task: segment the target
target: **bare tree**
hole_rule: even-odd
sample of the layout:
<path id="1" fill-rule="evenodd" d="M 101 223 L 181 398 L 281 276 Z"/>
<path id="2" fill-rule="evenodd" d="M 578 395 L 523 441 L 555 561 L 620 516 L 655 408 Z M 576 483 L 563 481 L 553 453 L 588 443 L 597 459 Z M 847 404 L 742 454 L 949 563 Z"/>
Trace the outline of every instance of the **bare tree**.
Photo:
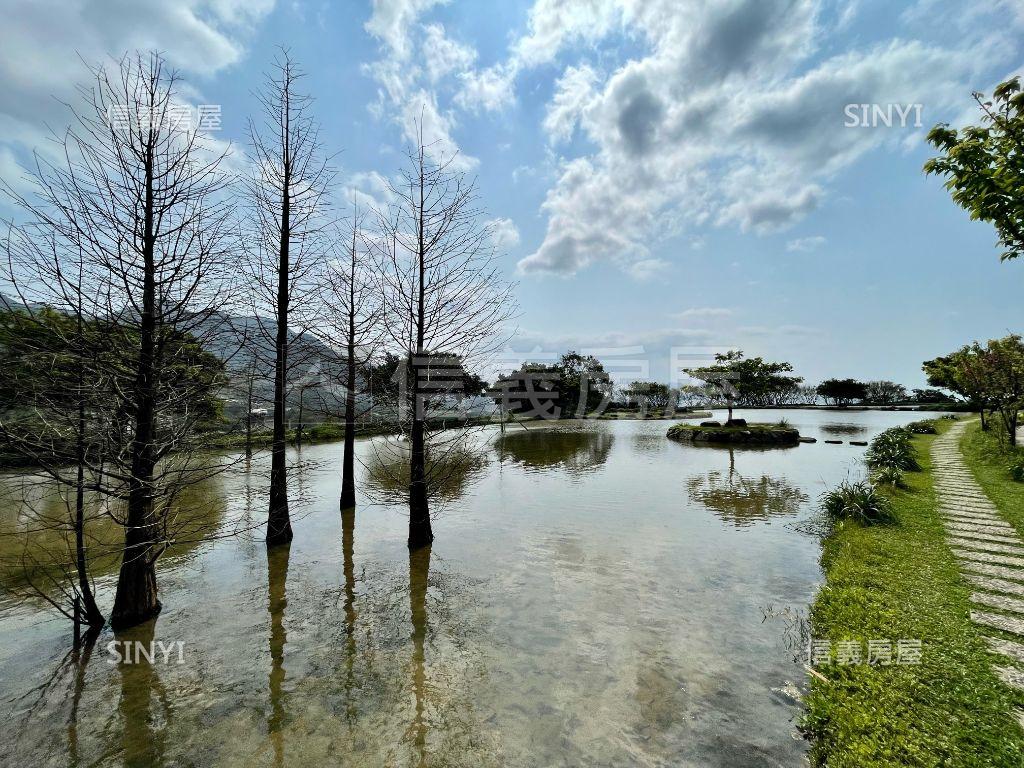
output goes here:
<path id="1" fill-rule="evenodd" d="M 223 194 L 228 179 L 221 169 L 224 154 L 213 151 L 200 130 L 182 119 L 177 93 L 178 77 L 157 53 L 124 56 L 113 70 L 94 68 L 91 86 L 80 88 L 82 108 L 72 109 L 73 123 L 64 135 L 55 136 L 59 159 L 48 162 L 37 157 L 34 175 L 37 191 L 31 199 L 15 194 L 16 202 L 31 216 L 33 232 L 43 240 L 32 247 L 49 252 L 47 259 L 28 258 L 37 271 L 14 276 L 65 308 L 69 302 L 59 283 L 45 287 L 54 274 L 66 275 L 66 265 L 82 262 L 91 286 L 69 299 L 80 302 L 76 314 L 103 324 L 107 349 L 96 358 L 92 375 L 106 390 L 101 419 L 106 443 L 101 463 L 87 454 L 84 461 L 94 488 L 115 501 L 109 512 L 124 528 L 124 546 L 111 622 L 115 629 L 136 625 L 160 613 L 155 564 L 172 540 L 170 504 L 181 489 L 206 477 L 217 468 L 188 459 L 195 427 L 205 415 L 200 404 L 215 385 L 219 366 L 202 348 L 218 332 L 217 309 L 225 278 L 222 268 L 230 248 L 229 210 Z"/>
<path id="2" fill-rule="evenodd" d="M 420 124 L 419 139 L 397 181 L 391 185 L 392 203 L 378 214 L 377 235 L 371 241 L 379 259 L 387 341 L 401 353 L 405 364 L 399 421 L 409 434 L 409 548 L 415 549 L 431 544 L 433 537 L 429 506 L 426 427 L 430 403 L 439 397 L 438 381 L 461 382 L 460 376 L 436 375 L 438 356 L 449 356 L 463 371 L 481 363 L 502 341 L 500 334 L 512 314 L 510 291 L 496 268 L 492 232 L 481 220 L 482 212 L 478 207 L 475 183 L 453 169 L 452 158 L 434 157 L 431 146 L 425 145 Z M 457 431 L 447 439 L 447 448 L 454 450 L 459 444 Z"/>
<path id="3" fill-rule="evenodd" d="M 253 154 L 253 170 L 247 184 L 250 217 L 247 244 L 247 275 L 253 287 L 252 300 L 257 329 L 272 338 L 274 381 L 272 462 L 266 539 L 268 546 L 286 543 L 293 539 L 288 502 L 286 452 L 289 373 L 302 362 L 293 355 L 296 339 L 308 334 L 312 304 L 316 296 L 314 274 L 327 249 L 328 196 L 334 173 L 321 153 L 318 125 L 311 115 L 312 99 L 297 90 L 302 73 L 283 49 L 258 96 L 263 112 L 261 124 L 250 121 L 249 133 Z M 271 323 L 261 322 L 269 315 Z"/>
<path id="4" fill-rule="evenodd" d="M 381 340 L 381 310 L 382 304 L 377 270 L 363 239 L 363 216 L 354 201 L 352 224 L 346 244 L 347 252 L 327 264 L 323 274 L 322 291 L 325 324 L 323 328 L 328 343 L 342 348 L 344 372 L 344 409 L 345 429 L 340 508 L 344 510 L 355 507 L 354 456 L 360 366 L 369 362 Z"/>

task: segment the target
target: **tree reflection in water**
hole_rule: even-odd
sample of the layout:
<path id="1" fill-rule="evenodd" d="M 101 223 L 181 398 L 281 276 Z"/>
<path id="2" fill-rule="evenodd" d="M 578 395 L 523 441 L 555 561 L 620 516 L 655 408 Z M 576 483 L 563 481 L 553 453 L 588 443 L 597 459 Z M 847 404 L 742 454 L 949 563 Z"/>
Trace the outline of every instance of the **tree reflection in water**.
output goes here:
<path id="1" fill-rule="evenodd" d="M 286 586 L 290 554 L 290 543 L 267 549 L 269 611 L 271 620 L 269 642 L 271 661 L 271 670 L 269 676 L 270 713 L 268 720 L 267 729 L 273 746 L 275 766 L 282 766 L 284 762 L 284 742 L 283 733 L 286 715 L 285 711 L 283 685 L 286 675 L 284 664 L 284 651 L 287 638 L 284 622 L 284 613 L 287 605 Z"/>
<path id="2" fill-rule="evenodd" d="M 153 648 L 156 620 L 152 620 L 119 634 L 115 637 L 122 651 L 121 660 L 118 665 L 121 681 L 121 694 L 119 708 L 122 724 L 123 765 L 127 768 L 158 768 L 165 764 L 166 739 L 164 726 L 170 719 L 171 709 L 167 696 L 152 663 L 144 656 L 137 652 L 140 644 L 149 650 Z M 132 647 L 130 655 L 125 651 L 125 645 L 130 643 Z"/>
<path id="3" fill-rule="evenodd" d="M 497 440 L 496 447 L 501 461 L 507 460 L 522 465 L 529 471 L 541 471 L 553 468 L 561 468 L 571 474 L 582 474 L 599 469 L 608 459 L 615 436 L 602 425 L 592 424 L 560 424 L 556 426 L 534 426 L 524 429 L 522 424 L 514 426 Z"/>
<path id="4" fill-rule="evenodd" d="M 450 502 L 460 498 L 470 485 L 479 479 L 488 463 L 487 457 L 475 440 L 462 444 L 428 443 L 426 466 L 428 499 L 442 503 Z M 409 447 L 407 443 L 393 439 L 379 439 L 374 442 L 372 451 L 364 462 L 365 473 L 365 484 L 364 491 L 371 499 L 385 503 L 402 503 L 407 500 L 409 484 Z"/>
<path id="5" fill-rule="evenodd" d="M 426 743 L 427 739 L 427 723 L 425 717 L 426 695 L 425 644 L 427 633 L 427 616 L 426 599 L 429 582 L 431 547 L 427 546 L 410 552 L 409 559 L 409 592 L 412 629 L 412 685 L 415 698 L 415 716 L 411 728 L 411 739 L 418 757 L 417 765 L 421 768 L 427 765 Z"/>
<path id="6" fill-rule="evenodd" d="M 737 527 L 745 527 L 775 517 L 796 515 L 809 498 L 805 493 L 784 479 L 765 475 L 755 478 L 744 477 L 735 468 L 736 449 L 729 448 L 729 467 L 727 472 L 713 471 L 707 474 L 691 477 L 687 482 L 689 497 L 705 506 L 723 520 Z"/>

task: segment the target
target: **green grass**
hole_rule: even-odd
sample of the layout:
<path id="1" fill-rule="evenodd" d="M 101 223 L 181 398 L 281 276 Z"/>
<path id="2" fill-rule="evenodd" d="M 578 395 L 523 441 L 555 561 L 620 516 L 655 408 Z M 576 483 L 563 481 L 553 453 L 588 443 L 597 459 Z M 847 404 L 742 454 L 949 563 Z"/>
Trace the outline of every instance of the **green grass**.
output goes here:
<path id="1" fill-rule="evenodd" d="M 960 447 L 966 461 L 978 482 L 989 497 L 997 506 L 1004 517 L 1024 536 L 1024 483 L 1012 481 L 1010 465 L 1024 456 L 1024 449 L 1019 448 L 1014 453 L 991 432 L 983 432 L 980 427 L 980 420 L 968 425 Z"/>
<path id="2" fill-rule="evenodd" d="M 922 664 L 897 666 L 827 665 L 816 667 L 829 681 L 812 678 L 803 727 L 812 741 L 812 764 L 837 767 L 946 766 L 1024 766 L 1024 738 L 1010 713 L 1024 698 L 1001 684 L 990 670 L 991 660 L 978 630 L 968 619 L 970 589 L 960 578 L 955 561 L 944 541 L 932 486 L 930 448 L 935 436 L 914 437 L 922 470 L 905 476 L 905 489 L 886 489 L 898 521 L 893 525 L 865 527 L 852 522 L 839 523 L 825 540 L 822 558 L 826 581 L 811 609 L 811 632 L 817 640 L 922 639 Z"/>

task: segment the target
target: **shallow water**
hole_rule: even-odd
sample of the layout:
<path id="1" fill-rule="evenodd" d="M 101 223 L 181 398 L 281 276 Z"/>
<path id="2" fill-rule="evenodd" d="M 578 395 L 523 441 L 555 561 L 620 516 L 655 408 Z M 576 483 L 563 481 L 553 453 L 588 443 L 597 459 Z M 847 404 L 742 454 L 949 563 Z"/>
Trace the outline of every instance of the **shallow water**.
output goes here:
<path id="1" fill-rule="evenodd" d="M 120 638 L 183 644 L 164 661 L 121 664 L 108 652 L 109 630 L 81 664 L 65 660 L 69 628 L 40 605 L 0 599 L 0 715 L 5 723 L 0 765 L 260 766 L 788 766 L 804 764 L 805 745 L 794 732 L 800 706 L 789 694 L 804 678 L 787 645 L 786 622 L 764 619 L 764 609 L 805 610 L 820 583 L 819 542 L 805 531 L 821 491 L 858 469 L 863 448 L 819 444 L 763 451 L 686 446 L 665 439 L 668 422 L 609 422 L 537 427 L 490 434 L 484 455 L 451 474 L 436 516 L 434 547 L 409 556 L 401 506 L 390 503 L 376 439 L 359 442 L 361 486 L 375 499 L 344 516 L 338 512 L 340 443 L 304 448 L 292 484 L 295 541 L 268 556 L 258 531 L 199 544 L 161 561 L 159 577 L 164 610 L 158 620 Z M 867 439 L 888 426 L 921 418 L 921 413 L 788 411 L 746 415 L 754 421 L 785 417 L 803 433 L 821 439 Z M 265 516 L 264 484 L 269 460 L 259 456 L 248 471 L 221 476 L 205 488 L 224 530 L 236 530 Z M 97 577 L 102 607 L 112 602 L 113 573 Z M 18 512 L 0 513 L 5 531 L 17 523 Z"/>

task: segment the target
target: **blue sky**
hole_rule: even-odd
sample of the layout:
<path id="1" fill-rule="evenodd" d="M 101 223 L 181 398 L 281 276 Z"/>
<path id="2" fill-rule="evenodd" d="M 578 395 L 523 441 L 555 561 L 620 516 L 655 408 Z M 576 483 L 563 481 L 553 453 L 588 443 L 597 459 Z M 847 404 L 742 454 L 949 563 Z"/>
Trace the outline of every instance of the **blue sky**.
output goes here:
<path id="1" fill-rule="evenodd" d="M 67 116 L 55 99 L 69 99 L 85 73 L 77 55 L 92 61 L 133 48 L 158 47 L 183 71 L 196 102 L 223 105 L 222 139 L 236 143 L 244 160 L 245 118 L 256 108 L 252 93 L 282 44 L 304 68 L 328 149 L 338 152 L 340 200 L 356 192 L 380 201 L 384 179 L 396 172 L 413 117 L 424 113 L 429 134 L 479 180 L 482 202 L 501 233 L 502 263 L 521 308 L 513 350 L 561 351 L 568 347 L 605 350 L 606 358 L 648 359 L 650 376 L 666 379 L 671 348 L 740 347 L 749 354 L 790 360 L 811 383 L 829 376 L 886 378 L 921 386 L 920 361 L 970 341 L 1021 330 L 1024 263 L 999 264 L 994 232 L 953 206 L 939 180 L 920 173 L 929 152 L 922 135 L 936 122 L 973 120 L 971 91 L 986 90 L 1024 66 L 1024 0 L 646 0 L 524 0 L 520 2 L 191 0 L 0 0 L 0 175 L 14 180 L 30 149 L 42 145 L 45 124 L 60 128 Z M 924 127 L 847 127 L 844 106 L 851 103 L 920 104 Z"/>

